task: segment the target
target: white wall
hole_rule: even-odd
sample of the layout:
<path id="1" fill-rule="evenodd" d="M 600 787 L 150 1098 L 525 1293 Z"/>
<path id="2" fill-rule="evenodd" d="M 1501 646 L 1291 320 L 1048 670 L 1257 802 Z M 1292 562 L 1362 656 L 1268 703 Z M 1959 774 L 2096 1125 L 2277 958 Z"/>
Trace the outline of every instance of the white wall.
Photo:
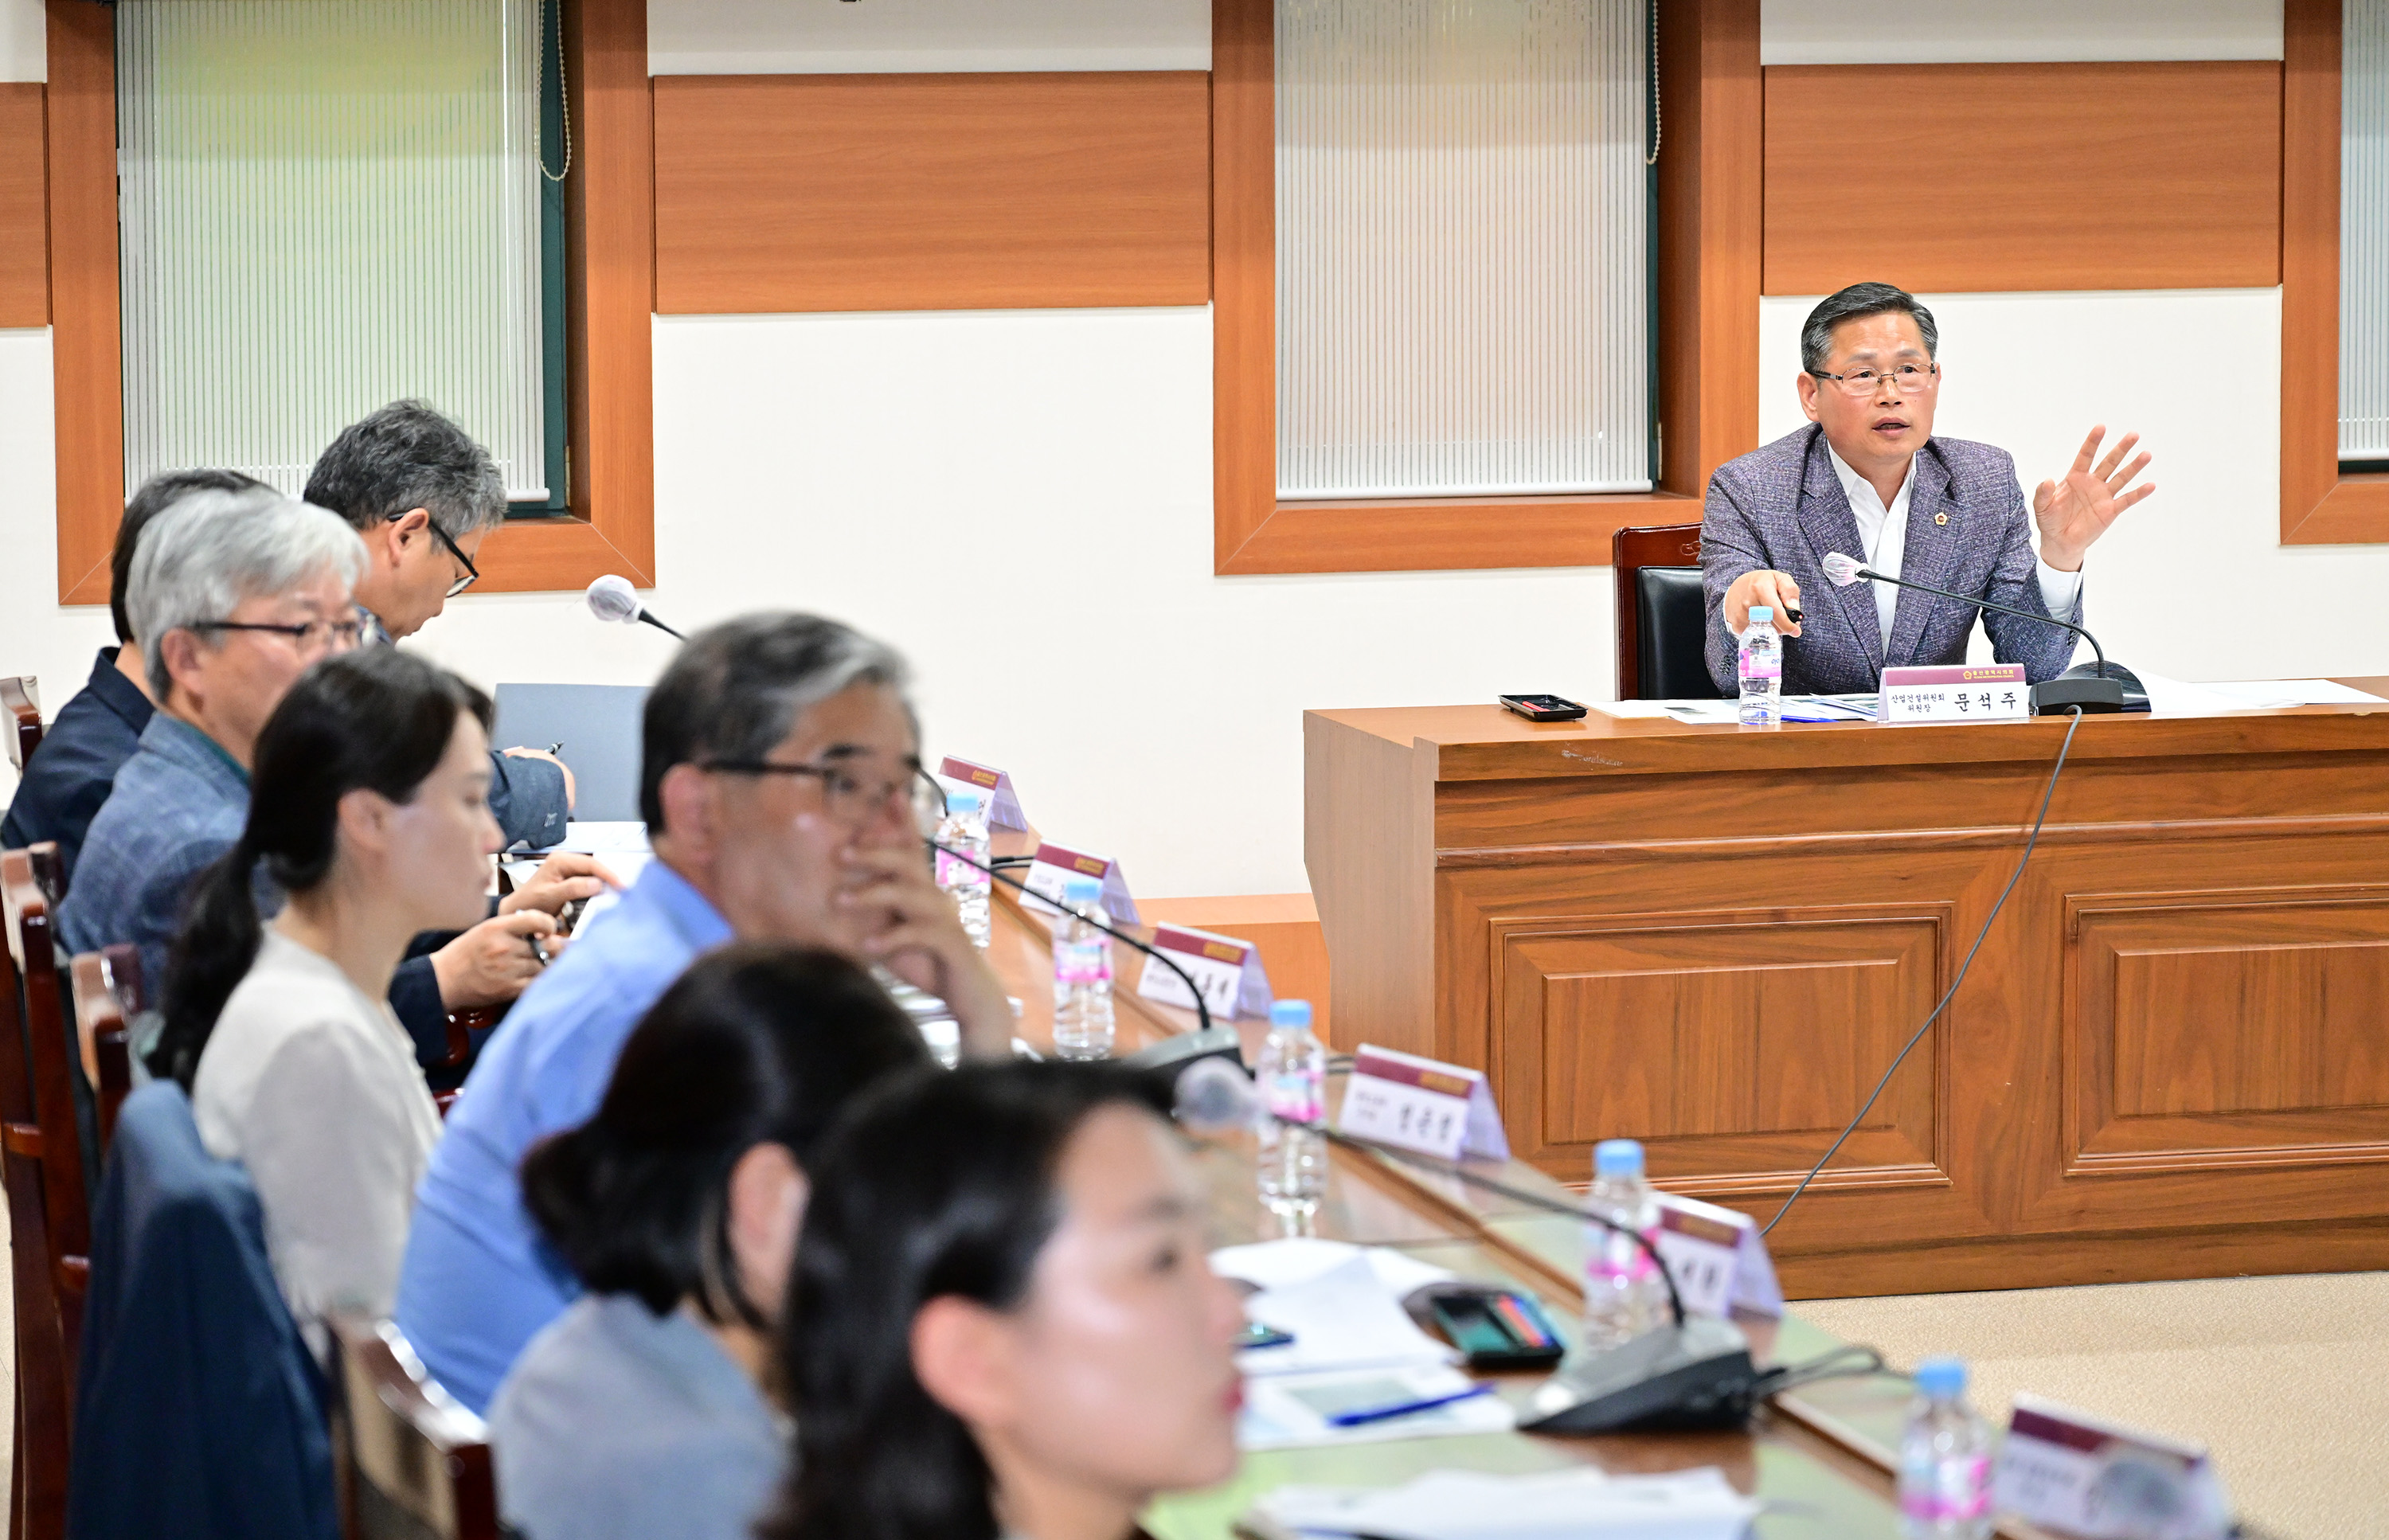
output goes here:
<path id="1" fill-rule="evenodd" d="M 1916 0 L 1891 7 L 1868 0 L 1761 0 L 1761 63 L 1766 65 L 2088 60 L 2280 58 L 2282 54 L 2282 0 Z"/>

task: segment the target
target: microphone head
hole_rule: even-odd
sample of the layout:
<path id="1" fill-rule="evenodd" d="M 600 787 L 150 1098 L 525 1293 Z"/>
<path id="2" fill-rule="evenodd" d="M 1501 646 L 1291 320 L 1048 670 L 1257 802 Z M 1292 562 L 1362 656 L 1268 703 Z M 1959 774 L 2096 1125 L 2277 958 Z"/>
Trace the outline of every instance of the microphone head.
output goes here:
<path id="1" fill-rule="evenodd" d="M 609 622 L 634 624 L 639 617 L 642 606 L 629 579 L 618 575 L 609 574 L 594 580 L 589 586 L 586 596 L 589 608 L 597 618 Z"/>
<path id="2" fill-rule="evenodd" d="M 1244 1071 L 1220 1057 L 1207 1057 L 1196 1061 L 1178 1075 L 1175 1085 L 1173 1116 L 1182 1126 L 1200 1133 L 1220 1133 L 1250 1126 L 1260 1105 L 1258 1089 Z"/>
<path id="3" fill-rule="evenodd" d="M 1822 558 L 1822 569 L 1829 579 L 1837 587 L 1847 587 L 1859 580 L 1861 564 L 1854 558 L 1840 553 L 1830 553 Z"/>

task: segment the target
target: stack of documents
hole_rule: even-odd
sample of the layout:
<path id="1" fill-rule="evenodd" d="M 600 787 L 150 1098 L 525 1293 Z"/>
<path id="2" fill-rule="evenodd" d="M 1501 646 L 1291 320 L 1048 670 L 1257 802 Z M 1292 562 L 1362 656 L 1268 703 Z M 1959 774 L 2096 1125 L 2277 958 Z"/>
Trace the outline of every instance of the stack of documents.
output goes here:
<path id="1" fill-rule="evenodd" d="M 1257 1287 L 1245 1303 L 1247 1318 L 1286 1335 L 1290 1341 L 1242 1352 L 1238 1364 L 1248 1378 L 1238 1443 L 1246 1449 L 1397 1439 L 1508 1429 L 1514 1421 L 1507 1406 L 1453 1366 L 1456 1351 L 1419 1330 L 1402 1306 L 1403 1296 L 1424 1284 L 1450 1280 L 1452 1273 L 1388 1250 L 1312 1239 L 1293 1239 L 1224 1249 L 1212 1254 L 1214 1271 Z"/>
<path id="2" fill-rule="evenodd" d="M 1437 1470 L 1393 1489 L 1284 1486 L 1257 1501 L 1243 1527 L 1276 1540 L 1300 1536 L 1368 1536 L 1389 1540 L 1737 1540 L 1759 1510 L 1759 1503 L 1737 1494 L 1716 1468 L 1652 1476 L 1611 1476 L 1591 1466 L 1527 1476 L 1506 1476 L 1465 1470 Z"/>

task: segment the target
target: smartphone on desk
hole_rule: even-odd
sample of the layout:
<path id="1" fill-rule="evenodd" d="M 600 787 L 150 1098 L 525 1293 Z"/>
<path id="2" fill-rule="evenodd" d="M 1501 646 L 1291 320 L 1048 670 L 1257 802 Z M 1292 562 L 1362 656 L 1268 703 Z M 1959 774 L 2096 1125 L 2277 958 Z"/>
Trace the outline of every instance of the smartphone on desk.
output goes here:
<path id="1" fill-rule="evenodd" d="M 1499 697 L 1500 704 L 1505 708 L 1532 721 L 1552 722 L 1577 720 L 1586 717 L 1588 709 L 1584 705 L 1550 694 L 1504 694 Z"/>

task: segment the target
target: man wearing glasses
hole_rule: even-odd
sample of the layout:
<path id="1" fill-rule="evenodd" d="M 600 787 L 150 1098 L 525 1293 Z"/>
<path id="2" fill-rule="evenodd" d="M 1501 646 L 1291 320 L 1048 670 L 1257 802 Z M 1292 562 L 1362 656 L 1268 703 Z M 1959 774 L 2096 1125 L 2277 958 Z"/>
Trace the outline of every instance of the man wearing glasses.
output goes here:
<path id="1" fill-rule="evenodd" d="M 367 640 L 383 643 L 411 636 L 479 578 L 474 560 L 490 531 L 503 523 L 506 514 L 505 486 L 490 453 L 461 428 L 423 401 L 401 400 L 344 428 L 313 467 L 303 498 L 345 518 L 364 542 L 369 560 L 353 596 L 369 619 Z M 510 846 L 548 846 L 563 836 L 573 794 L 569 770 L 554 754 L 523 746 L 493 750 L 490 808 Z"/>
<path id="2" fill-rule="evenodd" d="M 2139 437 L 2128 433 L 2102 459 L 2104 426 L 2091 429 L 2067 475 L 2036 489 L 2028 514 L 2041 539 L 2036 558 L 2022 490 L 2009 454 L 1990 446 L 1932 435 L 1941 375 L 1935 319 L 1913 297 L 1887 284 L 1862 283 L 1823 299 L 1804 324 L 1798 392 L 1810 426 L 1718 468 L 1707 488 L 1701 545 L 1708 622 L 1706 663 L 1722 694 L 1737 694 L 1738 641 L 1753 605 L 1768 605 L 1785 637 L 1782 689 L 1795 694 L 1872 692 L 1884 668 L 1962 663 L 1979 613 L 2000 662 L 2021 662 L 2035 683 L 2063 672 L 2076 643 L 2063 629 L 1883 583 L 1834 588 L 1822 578 L 1821 558 L 1844 552 L 1878 572 L 2081 623 L 2083 554 L 2123 512 L 2155 490 L 2131 484 L 2152 459 L 2145 452 L 2125 465 Z"/>
<path id="3" fill-rule="evenodd" d="M 436 1379 L 468 1407 L 483 1412 L 529 1340 L 565 1311 L 581 1287 L 541 1241 L 524 1206 L 517 1173 L 531 1145 L 594 1115 L 626 1037 L 699 953 L 735 940 L 822 948 L 876 967 L 945 1001 L 958 1022 L 965 1052 L 990 1058 L 1008 1051 L 1014 1018 L 1003 987 L 963 929 L 956 907 L 934 883 L 924 842 L 944 798 L 919 768 L 919 735 L 898 655 L 836 621 L 799 614 L 761 614 L 727 621 L 690 637 L 654 688 L 644 709 L 640 799 L 654 857 L 616 906 L 593 919 L 561 960 L 525 993 L 469 1077 L 420 1184 L 396 1302 L 398 1323 Z"/>

